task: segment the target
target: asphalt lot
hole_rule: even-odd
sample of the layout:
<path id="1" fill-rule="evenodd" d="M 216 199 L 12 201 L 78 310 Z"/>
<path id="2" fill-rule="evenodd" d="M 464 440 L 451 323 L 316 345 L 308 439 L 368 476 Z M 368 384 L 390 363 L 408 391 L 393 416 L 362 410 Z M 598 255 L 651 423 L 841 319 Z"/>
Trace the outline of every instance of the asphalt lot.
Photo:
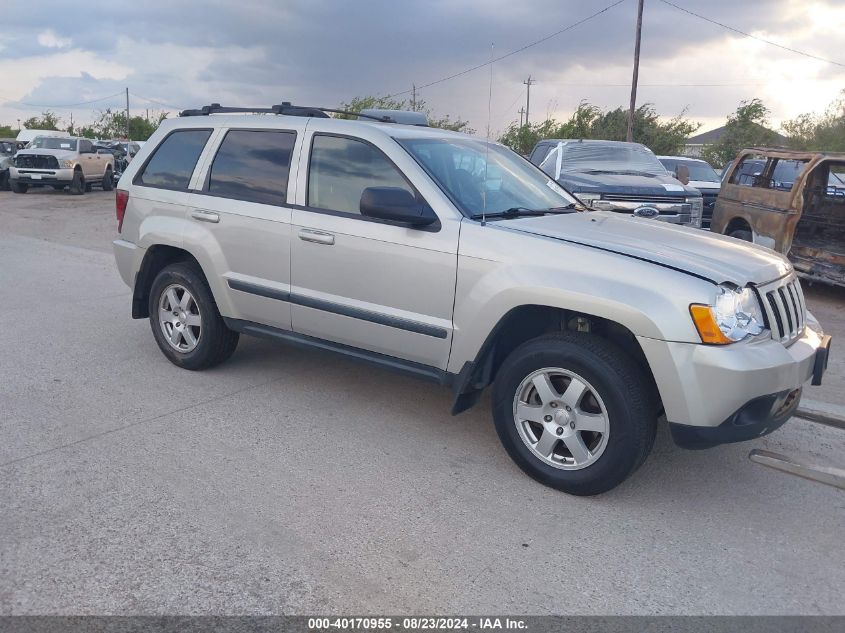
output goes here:
<path id="1" fill-rule="evenodd" d="M 230 362 L 202 374 L 179 370 L 160 355 L 146 322 L 129 318 L 129 294 L 113 264 L 110 242 L 114 237 L 113 195 L 96 191 L 79 198 L 53 191 L 0 195 L 0 614 L 268 613 L 773 614 L 845 614 L 845 493 L 754 465 L 745 458 L 751 448 L 765 448 L 845 467 L 845 432 L 795 419 L 769 438 L 700 452 L 678 450 L 661 427 L 653 453 L 638 474 L 617 489 L 597 498 L 574 498 L 543 487 L 524 476 L 509 460 L 493 431 L 488 402 L 456 418 L 450 416 L 448 390 L 328 355 L 245 338 Z M 807 291 L 810 307 L 835 338 L 828 384 L 807 394 L 814 399 L 845 405 L 845 294 L 818 287 Z"/>

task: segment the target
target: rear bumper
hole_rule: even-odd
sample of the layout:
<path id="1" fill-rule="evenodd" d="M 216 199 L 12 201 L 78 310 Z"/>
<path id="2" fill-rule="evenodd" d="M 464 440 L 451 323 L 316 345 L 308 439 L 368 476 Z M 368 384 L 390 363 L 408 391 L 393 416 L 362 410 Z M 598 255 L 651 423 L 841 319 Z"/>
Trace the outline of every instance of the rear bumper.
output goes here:
<path id="1" fill-rule="evenodd" d="M 112 242 L 116 262 L 120 275 L 123 280 L 130 288 L 134 289 L 135 278 L 146 251 L 134 244 L 124 240 L 119 239 Z"/>

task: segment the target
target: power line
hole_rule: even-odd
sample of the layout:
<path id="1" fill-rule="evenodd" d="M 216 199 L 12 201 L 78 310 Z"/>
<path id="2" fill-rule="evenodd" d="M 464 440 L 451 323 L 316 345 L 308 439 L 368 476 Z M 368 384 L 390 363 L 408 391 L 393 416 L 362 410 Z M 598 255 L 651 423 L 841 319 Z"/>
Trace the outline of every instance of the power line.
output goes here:
<path id="1" fill-rule="evenodd" d="M 676 4 L 668 0 L 659 0 L 667 5 L 698 18 L 744 36 L 796 54 L 842 67 L 845 67 L 845 63 L 841 63 L 783 45 L 751 34 L 731 26 L 706 17 Z"/>
<path id="2" fill-rule="evenodd" d="M 122 95 L 124 91 L 121 91 L 112 95 L 78 103 L 66 104 L 38 104 L 19 101 L 16 101 L 12 99 L 7 99 L 7 101 L 33 107 L 39 107 L 61 109 L 66 108 L 77 107 L 82 105 L 86 105 L 103 101 Z"/>
<path id="3" fill-rule="evenodd" d="M 558 31 L 503 55 L 459 72 L 426 84 L 416 86 L 417 91 L 461 76 L 507 58 L 549 40 L 578 26 L 598 16 L 627 1 L 628 0 L 617 0 L 617 1 L 590 15 Z M 406 90 L 390 94 L 384 98 L 391 98 L 410 93 L 413 90 Z"/>
<path id="4" fill-rule="evenodd" d="M 167 108 L 174 108 L 180 110 L 182 110 L 186 108 L 179 106 L 173 104 L 169 104 L 153 99 L 139 95 L 135 93 L 130 92 L 131 95 L 135 97 L 161 106 Z"/>

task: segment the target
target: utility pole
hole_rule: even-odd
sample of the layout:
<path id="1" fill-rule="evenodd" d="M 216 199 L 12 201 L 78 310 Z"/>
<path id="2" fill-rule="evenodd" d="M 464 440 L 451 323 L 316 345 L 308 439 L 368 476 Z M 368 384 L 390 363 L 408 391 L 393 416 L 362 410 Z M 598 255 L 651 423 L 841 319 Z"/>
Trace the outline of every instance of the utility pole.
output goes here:
<path id="1" fill-rule="evenodd" d="M 73 130 L 73 114 L 71 111 L 70 116 L 70 129 Z M 75 133 L 75 130 L 74 131 Z"/>
<path id="2" fill-rule="evenodd" d="M 530 88 L 533 83 L 537 82 L 529 75 L 528 79 L 522 83 L 527 86 L 526 102 L 525 113 L 525 125 L 528 125 L 529 121 L 530 99 Z"/>
<path id="3" fill-rule="evenodd" d="M 416 111 L 416 89 L 415 84 L 412 84 L 412 111 Z"/>
<path id="4" fill-rule="evenodd" d="M 129 125 L 129 94 L 128 87 L 126 87 L 126 137 L 128 142 L 130 140 Z"/>
<path id="5" fill-rule="evenodd" d="M 637 20 L 632 83 L 630 105 L 628 116 L 628 120 L 626 140 L 631 143 L 633 139 L 634 114 L 636 107 L 636 102 L 641 41 L 642 23 L 644 0 L 638 0 L 638 11 Z"/>
<path id="6" fill-rule="evenodd" d="M 523 127 L 523 116 L 525 112 L 525 108 L 523 107 L 522 106 L 519 110 L 520 120 L 520 128 Z"/>

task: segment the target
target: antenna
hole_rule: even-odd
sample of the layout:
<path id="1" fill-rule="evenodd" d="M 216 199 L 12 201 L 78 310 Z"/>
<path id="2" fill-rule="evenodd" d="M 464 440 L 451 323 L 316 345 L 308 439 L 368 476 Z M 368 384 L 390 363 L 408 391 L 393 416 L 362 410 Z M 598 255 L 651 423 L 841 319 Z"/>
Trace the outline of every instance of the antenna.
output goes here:
<path id="1" fill-rule="evenodd" d="M 482 219 L 481 225 L 486 226 L 487 187 L 487 174 L 489 154 L 491 115 L 492 89 L 493 81 L 493 65 L 494 43 L 491 43 L 490 58 L 490 71 L 489 80 L 488 103 L 488 118 L 486 130 L 485 157 L 485 166 L 483 198 Z"/>

